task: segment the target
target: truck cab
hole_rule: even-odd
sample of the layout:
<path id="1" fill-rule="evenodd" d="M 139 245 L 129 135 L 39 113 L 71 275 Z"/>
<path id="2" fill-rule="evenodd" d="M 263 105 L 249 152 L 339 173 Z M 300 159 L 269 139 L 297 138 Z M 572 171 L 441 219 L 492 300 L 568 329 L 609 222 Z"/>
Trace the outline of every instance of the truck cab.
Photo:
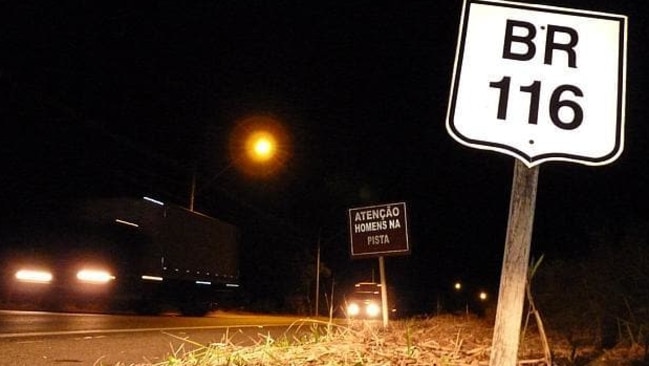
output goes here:
<path id="1" fill-rule="evenodd" d="M 381 306 L 381 284 L 374 282 L 360 282 L 355 284 L 353 292 L 347 296 L 346 303 L 346 314 L 348 318 L 371 319 L 379 319 L 382 313 Z"/>

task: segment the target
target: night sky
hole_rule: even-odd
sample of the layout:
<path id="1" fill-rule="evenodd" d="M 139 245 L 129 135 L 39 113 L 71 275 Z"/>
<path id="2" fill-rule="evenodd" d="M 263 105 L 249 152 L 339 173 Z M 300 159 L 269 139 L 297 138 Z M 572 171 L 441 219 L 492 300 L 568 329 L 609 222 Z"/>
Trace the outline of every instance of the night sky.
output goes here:
<path id="1" fill-rule="evenodd" d="M 275 277 L 255 280 L 268 285 L 281 280 L 284 259 L 301 252 L 312 259 L 320 237 L 323 258 L 338 283 L 369 279 L 375 260 L 350 260 L 346 209 L 367 205 L 405 201 L 409 209 L 411 256 L 387 258 L 388 280 L 400 291 L 430 302 L 433 293 L 458 278 L 491 289 L 497 288 L 505 236 L 514 159 L 509 156 L 462 147 L 447 134 L 445 124 L 461 7 L 461 0 L 409 1 L 388 5 L 367 1 L 315 1 L 311 2 L 211 1 L 58 2 L 28 1 L 3 2 L 0 29 L 0 110 L 3 130 L 0 139 L 0 201 L 3 217 L 57 199 L 147 194 L 186 207 L 194 169 L 197 179 L 196 210 L 236 223 L 244 233 L 242 275 L 251 283 L 259 271 L 280 273 Z M 551 0 L 547 4 L 629 15 L 629 27 L 625 151 L 615 163 L 598 168 L 559 162 L 541 164 L 532 253 L 553 258 L 572 258 L 588 253 L 588 235 L 598 228 L 648 220 L 647 116 L 648 110 L 647 2 L 632 0 L 604 1 Z M 227 144 L 240 119 L 254 113 L 272 116 L 281 122 L 288 136 L 282 148 L 287 160 L 274 174 L 262 178 L 246 176 L 233 165 Z"/>

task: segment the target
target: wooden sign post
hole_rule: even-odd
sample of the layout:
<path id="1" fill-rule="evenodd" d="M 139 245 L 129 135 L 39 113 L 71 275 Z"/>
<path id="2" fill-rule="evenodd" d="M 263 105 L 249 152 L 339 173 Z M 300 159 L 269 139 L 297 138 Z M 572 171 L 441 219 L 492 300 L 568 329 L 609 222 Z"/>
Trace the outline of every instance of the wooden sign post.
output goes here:
<path id="1" fill-rule="evenodd" d="M 389 314 L 389 307 L 387 295 L 387 283 L 385 271 L 384 257 L 380 255 L 378 259 L 379 261 L 380 282 L 381 286 L 381 295 L 382 323 L 384 328 L 387 328 L 388 324 Z"/>
<path id="2" fill-rule="evenodd" d="M 516 159 L 514 169 L 509 211 L 508 226 L 506 238 L 497 309 L 490 362 L 491 366 L 516 365 L 524 301 L 525 289 L 527 278 L 538 180 L 539 167 L 528 168 L 520 161 Z"/>

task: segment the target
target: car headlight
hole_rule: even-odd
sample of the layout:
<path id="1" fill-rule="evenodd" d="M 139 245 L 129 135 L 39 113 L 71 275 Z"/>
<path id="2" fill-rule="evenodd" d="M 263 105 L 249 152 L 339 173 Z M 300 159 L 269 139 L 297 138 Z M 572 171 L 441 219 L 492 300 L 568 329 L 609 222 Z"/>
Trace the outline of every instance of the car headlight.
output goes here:
<path id="1" fill-rule="evenodd" d="M 367 304 L 366 311 L 367 316 L 370 317 L 374 317 L 378 316 L 381 312 L 380 306 L 375 303 L 372 302 L 372 303 Z"/>
<path id="2" fill-rule="evenodd" d="M 108 272 L 103 270 L 83 269 L 78 271 L 76 276 L 79 281 L 88 283 L 99 284 L 105 284 L 116 278 Z"/>
<path id="3" fill-rule="evenodd" d="M 23 282 L 38 283 L 49 283 L 52 281 L 53 277 L 52 273 L 48 271 L 42 270 L 25 269 L 21 269 L 15 273 L 15 278 L 19 281 Z"/>

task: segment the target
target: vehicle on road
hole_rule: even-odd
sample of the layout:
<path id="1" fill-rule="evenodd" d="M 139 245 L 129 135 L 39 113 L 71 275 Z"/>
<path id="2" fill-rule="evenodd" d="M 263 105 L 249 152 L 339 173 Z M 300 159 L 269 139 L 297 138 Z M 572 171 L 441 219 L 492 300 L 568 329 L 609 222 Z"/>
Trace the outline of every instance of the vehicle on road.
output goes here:
<path id="1" fill-rule="evenodd" d="M 381 304 L 381 284 L 374 282 L 361 282 L 354 285 L 354 290 L 346 299 L 346 315 L 350 318 L 375 319 L 381 318 L 382 311 Z"/>
<path id="2" fill-rule="evenodd" d="M 13 219 L 3 225 L 0 234 L 0 302 L 6 306 L 41 308 L 45 310 L 132 310 L 142 313 L 155 313 L 168 308 L 190 315 L 201 315 L 233 297 L 239 285 L 238 250 L 239 232 L 235 226 L 215 218 L 145 197 L 141 198 L 107 198 L 52 205 Z"/>

